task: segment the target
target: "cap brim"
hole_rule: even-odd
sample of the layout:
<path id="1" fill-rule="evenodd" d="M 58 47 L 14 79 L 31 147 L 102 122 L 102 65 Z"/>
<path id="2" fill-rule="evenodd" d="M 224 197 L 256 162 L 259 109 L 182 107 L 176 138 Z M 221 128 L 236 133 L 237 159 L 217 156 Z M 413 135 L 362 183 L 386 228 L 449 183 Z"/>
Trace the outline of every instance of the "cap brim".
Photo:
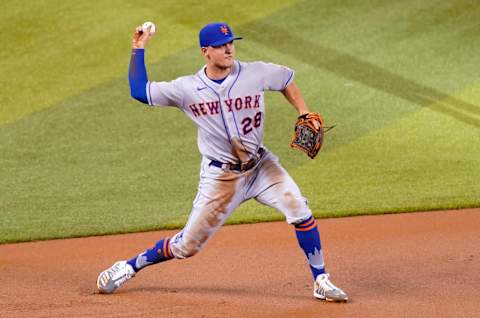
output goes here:
<path id="1" fill-rule="evenodd" d="M 236 36 L 234 37 L 230 37 L 224 38 L 221 40 L 212 43 L 211 42 L 209 46 L 220 46 L 233 41 L 242 39 L 244 38 Z"/>

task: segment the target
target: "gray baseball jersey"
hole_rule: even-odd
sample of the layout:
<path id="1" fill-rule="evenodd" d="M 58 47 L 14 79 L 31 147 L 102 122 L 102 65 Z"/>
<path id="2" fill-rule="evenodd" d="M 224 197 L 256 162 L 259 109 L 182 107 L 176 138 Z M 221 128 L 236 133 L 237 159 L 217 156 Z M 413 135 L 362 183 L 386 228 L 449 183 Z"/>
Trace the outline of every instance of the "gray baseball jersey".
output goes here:
<path id="1" fill-rule="evenodd" d="M 215 83 L 206 76 L 205 66 L 194 75 L 181 77 L 169 82 L 147 82 L 147 98 L 150 105 L 175 106 L 179 108 L 184 112 L 194 121 L 198 128 L 198 147 L 201 154 L 206 158 L 226 163 L 246 162 L 255 153 L 262 144 L 265 114 L 264 95 L 264 90 L 282 91 L 293 81 L 294 73 L 290 68 L 270 63 L 258 62 L 247 63 L 235 61 L 234 67 L 226 79 L 220 84 Z"/>
<path id="2" fill-rule="evenodd" d="M 169 82 L 147 82 L 147 98 L 150 105 L 176 106 L 188 115 L 198 127 L 198 147 L 203 157 L 202 161 L 199 186 L 189 219 L 183 230 L 175 235 L 170 242 L 172 251 L 176 258 L 188 257 L 198 252 L 225 221 L 238 205 L 249 199 L 254 198 L 261 203 L 272 207 L 283 213 L 289 223 L 297 223 L 310 217 L 311 213 L 306 200 L 301 194 L 299 188 L 273 154 L 267 150 L 254 168 L 243 173 L 237 173 L 212 166 L 211 160 L 233 164 L 247 161 L 257 153 L 262 144 L 265 114 L 264 90 L 282 91 L 293 81 L 294 71 L 284 66 L 261 62 L 248 63 L 235 61 L 232 71 L 220 85 L 206 77 L 205 66 L 194 75 L 181 77 Z"/>

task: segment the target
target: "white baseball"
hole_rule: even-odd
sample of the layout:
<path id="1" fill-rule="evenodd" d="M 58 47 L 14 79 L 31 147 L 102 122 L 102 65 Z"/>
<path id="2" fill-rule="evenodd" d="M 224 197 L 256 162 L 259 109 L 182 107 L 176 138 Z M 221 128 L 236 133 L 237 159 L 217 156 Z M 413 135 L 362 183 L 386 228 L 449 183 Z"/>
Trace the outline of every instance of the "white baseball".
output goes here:
<path id="1" fill-rule="evenodd" d="M 156 30 L 156 27 L 154 23 L 149 21 L 144 23 L 143 23 L 142 27 L 142 31 L 145 32 L 146 32 L 149 26 L 151 26 L 150 33 L 151 35 L 155 34 Z"/>

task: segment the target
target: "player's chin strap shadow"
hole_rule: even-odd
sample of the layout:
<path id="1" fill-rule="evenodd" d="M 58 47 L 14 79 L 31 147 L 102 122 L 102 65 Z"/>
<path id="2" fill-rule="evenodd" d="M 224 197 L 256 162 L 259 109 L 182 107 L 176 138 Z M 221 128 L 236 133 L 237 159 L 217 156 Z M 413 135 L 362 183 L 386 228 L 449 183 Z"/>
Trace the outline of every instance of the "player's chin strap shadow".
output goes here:
<path id="1" fill-rule="evenodd" d="M 337 126 L 335 123 L 334 125 L 330 126 L 325 126 L 323 130 L 324 130 L 324 134 L 325 133 L 331 130 Z"/>

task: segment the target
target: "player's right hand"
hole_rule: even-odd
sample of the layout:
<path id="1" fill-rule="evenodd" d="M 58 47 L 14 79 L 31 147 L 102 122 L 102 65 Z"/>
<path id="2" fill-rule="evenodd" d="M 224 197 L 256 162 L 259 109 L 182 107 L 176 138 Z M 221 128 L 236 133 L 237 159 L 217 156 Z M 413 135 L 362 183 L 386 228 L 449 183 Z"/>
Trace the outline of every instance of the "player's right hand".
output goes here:
<path id="1" fill-rule="evenodd" d="M 144 31 L 142 30 L 142 26 L 137 26 L 133 34 L 132 39 L 132 44 L 133 48 L 142 49 L 147 45 L 148 41 L 155 35 L 150 33 L 151 26 L 150 26 Z"/>

